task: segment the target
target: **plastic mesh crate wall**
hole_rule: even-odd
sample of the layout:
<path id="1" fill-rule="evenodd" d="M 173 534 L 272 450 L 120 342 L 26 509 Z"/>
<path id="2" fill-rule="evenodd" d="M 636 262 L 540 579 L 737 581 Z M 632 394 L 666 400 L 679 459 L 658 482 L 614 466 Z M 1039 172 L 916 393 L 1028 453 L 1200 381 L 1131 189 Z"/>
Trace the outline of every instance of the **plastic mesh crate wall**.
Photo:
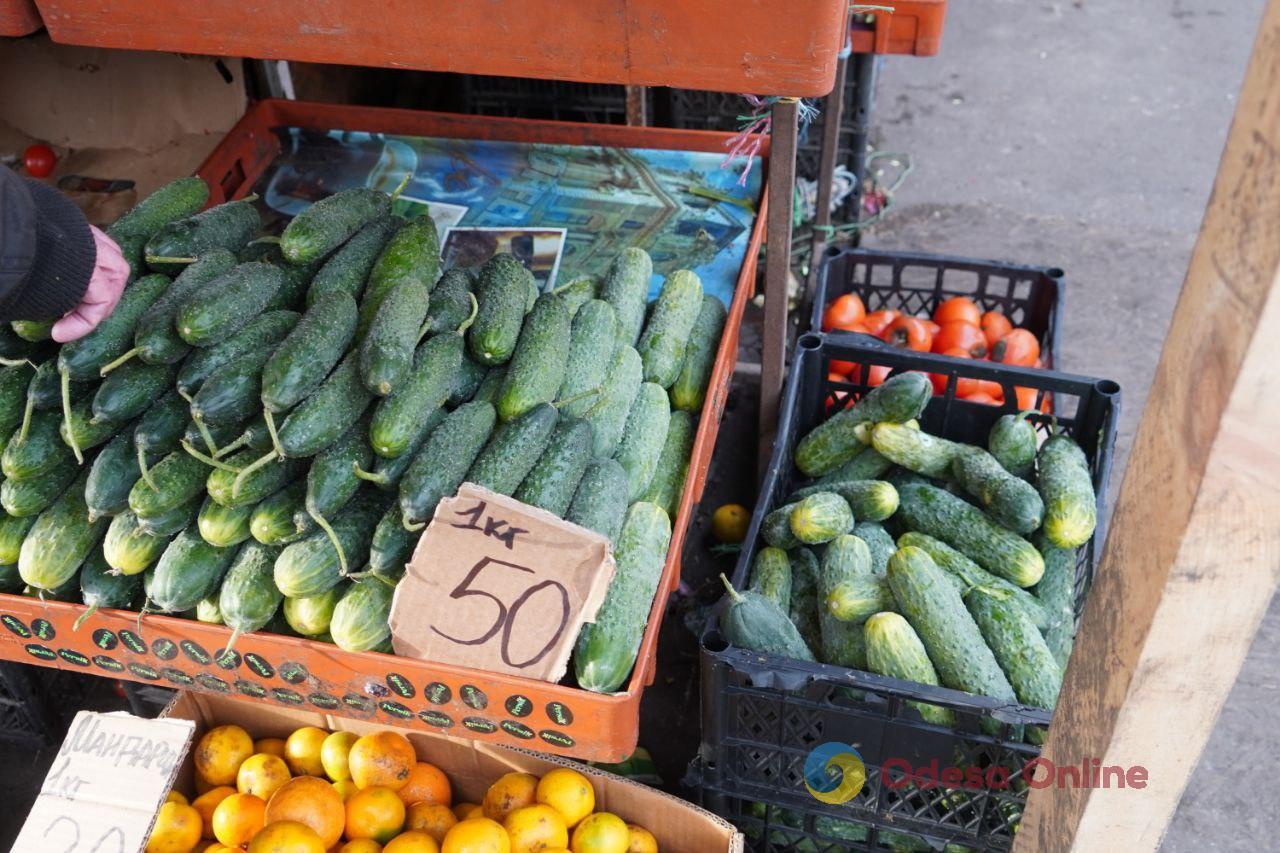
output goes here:
<path id="1" fill-rule="evenodd" d="M 1059 325 L 1063 310 L 1064 272 L 1057 268 L 1013 264 L 996 261 L 906 252 L 831 248 L 823 257 L 811 308 L 810 331 L 820 332 L 825 307 L 841 294 L 856 293 L 863 301 L 868 312 L 889 309 L 912 315 L 930 316 L 940 303 L 951 296 L 971 297 L 982 311 L 1002 311 L 1014 326 L 1024 327 L 1039 339 L 1046 368 L 1060 368 L 1059 345 Z"/>
<path id="2" fill-rule="evenodd" d="M 993 849 L 1008 848 L 1025 801 L 1021 772 L 1040 750 L 1016 737 L 1013 726 L 1048 725 L 1051 715 L 1045 711 L 951 690 L 881 677 L 843 667 L 797 661 L 730 647 L 714 625 L 702 641 L 702 737 L 700 774 L 711 808 L 728 818 L 746 802 L 803 810 L 804 815 L 857 820 L 873 825 Z M 804 479 L 790 462 L 794 444 L 824 417 L 826 409 L 867 393 L 867 385 L 828 381 L 828 364 L 834 359 L 854 363 L 853 376 L 867 376 L 872 366 L 883 365 L 895 373 L 914 369 L 946 376 L 947 393 L 932 398 L 920 420 L 923 430 L 952 439 L 983 444 L 993 421 L 1015 407 L 986 406 L 954 397 L 959 377 L 1000 382 L 1011 400 L 1015 386 L 1036 388 L 1038 404 L 1052 394 L 1058 424 L 1079 442 L 1090 462 L 1101 519 L 1119 410 L 1119 388 L 1114 382 L 976 361 L 959 360 L 891 348 L 868 337 L 802 335 L 791 368 L 774 453 L 733 578 L 734 586 L 745 589 L 763 517 Z M 828 741 L 849 744 L 859 751 L 868 771 L 866 786 L 851 802 L 830 806 L 813 799 L 806 790 L 802 768 L 811 749 Z M 914 767 L 1006 768 L 1009 787 L 975 790 L 890 784 L 902 776 L 881 777 L 880 768 L 892 758 Z M 1101 523 L 1092 540 L 1080 549 L 1077 564 L 1077 614 L 1091 582 L 1095 551 L 1105 534 Z M 949 708 L 957 718 L 954 728 L 924 723 L 912 701 Z M 1031 420 L 1042 433 L 1049 430 L 1052 418 L 1033 414 Z"/>

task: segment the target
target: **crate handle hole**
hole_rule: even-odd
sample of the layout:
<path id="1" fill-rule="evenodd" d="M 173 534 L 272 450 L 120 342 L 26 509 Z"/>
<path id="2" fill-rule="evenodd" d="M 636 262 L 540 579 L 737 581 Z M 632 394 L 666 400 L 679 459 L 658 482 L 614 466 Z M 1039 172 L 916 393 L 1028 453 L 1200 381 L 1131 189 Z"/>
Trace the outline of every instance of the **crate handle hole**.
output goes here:
<path id="1" fill-rule="evenodd" d="M 807 350 L 816 351 L 822 348 L 823 340 L 821 336 L 813 333 L 807 333 L 799 337 L 798 343 L 801 348 Z"/>
<path id="2" fill-rule="evenodd" d="M 1045 274 L 1050 277 L 1056 279 L 1061 279 L 1065 277 L 1065 272 L 1060 268 L 1055 267 L 1046 269 Z"/>
<path id="3" fill-rule="evenodd" d="M 1119 384 L 1113 380 L 1104 379 L 1096 383 L 1095 390 L 1100 394 L 1107 396 L 1115 396 L 1121 393 L 1121 388 Z"/>
<path id="4" fill-rule="evenodd" d="M 728 643 L 720 632 L 713 630 L 704 635 L 702 642 L 704 649 L 712 653 L 721 653 L 725 651 L 730 647 Z"/>

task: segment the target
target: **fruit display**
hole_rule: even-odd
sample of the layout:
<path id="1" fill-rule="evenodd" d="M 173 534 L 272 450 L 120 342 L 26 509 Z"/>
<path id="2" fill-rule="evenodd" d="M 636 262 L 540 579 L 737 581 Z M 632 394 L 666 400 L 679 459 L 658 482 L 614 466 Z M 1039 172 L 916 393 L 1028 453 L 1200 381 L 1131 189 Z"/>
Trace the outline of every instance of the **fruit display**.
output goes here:
<path id="1" fill-rule="evenodd" d="M 613 540 L 618 568 L 599 615 L 578 637 L 573 668 L 579 687 L 608 694 L 627 683 L 665 563 L 726 311 L 690 271 L 673 272 L 648 306 L 652 263 L 643 249 L 625 249 L 601 280 L 581 279 L 540 294 L 531 273 L 510 254 L 497 254 L 477 269 L 440 269 L 440 242 L 429 216 L 406 221 L 390 214 L 391 195 L 363 188 L 343 190 L 298 214 L 278 237 L 264 236 L 252 198 L 204 208 L 209 189 L 200 178 L 183 178 L 159 189 L 109 228 L 135 271 L 117 309 L 88 336 L 57 348 L 44 330 L 17 323 L 0 356 L 0 430 L 3 434 L 0 537 L 5 549 L 0 591 L 81 600 L 90 605 L 190 616 L 232 628 L 231 648 L 243 633 L 266 630 L 334 643 L 345 650 L 390 652 L 390 596 L 420 535 L 440 501 L 470 481 L 553 513 Z"/>
<path id="2" fill-rule="evenodd" d="M 1088 542 L 1096 529 L 1096 500 L 1089 463 L 1079 445 L 1064 432 L 1041 437 L 1026 412 L 1002 416 L 991 428 L 986 448 L 954 441 L 922 431 L 917 422 L 932 395 L 930 377 L 917 371 L 895 374 L 809 431 L 795 445 L 792 462 L 807 481 L 780 497 L 759 524 L 760 538 L 745 590 L 729 589 L 719 628 L 732 645 L 806 661 L 818 661 L 1052 711 L 1073 642 L 1077 550 Z M 928 723 L 952 725 L 951 710 L 917 701 L 911 704 Z M 1029 741 L 1040 743 L 1042 730 L 1027 730 Z"/>
<path id="3" fill-rule="evenodd" d="M 147 853 L 226 853 L 230 851 L 312 853 L 466 853 L 558 851 L 569 853 L 658 853 L 659 846 L 652 832 L 599 807 L 596 786 L 586 774 L 564 765 L 538 775 L 512 771 L 493 779 L 479 802 L 459 802 L 448 774 L 431 762 L 423 761 L 407 737 L 387 729 L 362 735 L 303 725 L 283 739 L 256 739 L 243 727 L 227 723 L 206 730 L 192 750 L 194 776 L 190 789 L 172 791 L 161 807 L 146 846 Z"/>

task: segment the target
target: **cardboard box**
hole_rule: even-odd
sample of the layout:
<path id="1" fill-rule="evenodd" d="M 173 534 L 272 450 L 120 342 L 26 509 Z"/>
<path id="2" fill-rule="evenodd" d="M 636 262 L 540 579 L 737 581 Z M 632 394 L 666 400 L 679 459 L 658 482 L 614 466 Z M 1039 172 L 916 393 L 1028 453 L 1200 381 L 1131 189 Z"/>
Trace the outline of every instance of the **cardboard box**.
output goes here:
<path id="1" fill-rule="evenodd" d="M 505 772 L 520 771 L 540 775 L 558 766 L 569 766 L 587 775 L 595 786 L 597 810 L 612 812 L 627 821 L 642 825 L 655 835 L 662 853 L 742 853 L 744 836 L 723 819 L 670 795 L 629 780 L 571 761 L 473 741 L 398 729 L 412 742 L 419 759 L 437 765 L 448 775 L 453 788 L 454 802 L 480 802 L 487 788 Z M 180 691 L 163 715 L 196 722 L 195 743 L 209 727 L 226 724 L 241 725 L 253 738 L 286 737 L 297 728 L 310 725 L 333 731 L 349 731 L 361 734 L 391 728 L 383 725 L 325 714 L 301 708 L 291 709 L 227 698 Z M 189 753 L 177 777 L 175 788 L 189 794 L 193 789 L 193 761 Z"/>

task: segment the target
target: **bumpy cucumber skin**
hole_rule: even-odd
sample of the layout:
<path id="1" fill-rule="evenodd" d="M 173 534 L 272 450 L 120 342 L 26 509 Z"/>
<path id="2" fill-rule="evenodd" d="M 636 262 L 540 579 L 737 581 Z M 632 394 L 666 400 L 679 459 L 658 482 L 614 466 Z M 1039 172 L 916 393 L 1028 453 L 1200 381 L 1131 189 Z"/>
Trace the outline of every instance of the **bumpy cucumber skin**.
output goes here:
<path id="1" fill-rule="evenodd" d="M 791 601 L 788 613 L 803 639 L 810 649 L 821 648 L 821 630 L 819 622 L 820 605 L 819 592 L 821 566 L 818 559 L 809 548 L 798 547 L 788 552 L 791 571 Z"/>
<path id="2" fill-rule="evenodd" d="M 396 287 L 386 294 L 360 345 L 359 355 L 360 373 L 365 386 L 372 393 L 384 397 L 402 385 L 412 365 L 415 345 L 427 315 L 430 299 L 428 287 L 422 283 L 410 280 Z"/>
<path id="3" fill-rule="evenodd" d="M 519 417 L 498 427 L 467 473 L 466 480 L 505 495 L 512 495 L 546 449 L 559 417 L 557 410 L 549 404 L 541 404 Z"/>
<path id="4" fill-rule="evenodd" d="M 195 495 L 192 499 L 158 515 L 142 517 L 138 515 L 138 526 L 149 535 L 160 537 L 173 537 L 196 519 L 203 498 L 199 495 Z"/>
<path id="5" fill-rule="evenodd" d="M 428 438 L 400 482 L 399 498 L 405 521 L 415 525 L 430 520 L 440 500 L 455 493 L 489 439 L 496 421 L 496 411 L 488 402 L 472 402 L 461 406 L 447 416 Z"/>
<path id="6" fill-rule="evenodd" d="M 305 517 L 305 498 L 306 480 L 297 480 L 256 504 L 250 519 L 250 531 L 254 539 L 263 545 L 280 546 L 296 541 L 314 530 L 316 526 L 307 516 L 305 525 L 299 523 L 299 516 Z"/>
<path id="7" fill-rule="evenodd" d="M 676 410 L 670 413 L 669 426 L 654 475 L 641 499 L 661 507 L 674 519 L 682 497 L 696 431 L 692 417 L 688 412 Z"/>
<path id="8" fill-rule="evenodd" d="M 292 457 L 312 456 L 328 447 L 360 419 L 373 397 L 360 380 L 357 352 L 352 350 L 313 394 L 294 409 L 279 428 L 280 443 L 286 455 Z"/>
<path id="9" fill-rule="evenodd" d="M 789 521 L 792 533 L 800 543 L 812 545 L 826 543 L 838 536 L 848 533 L 854 526 L 855 520 L 848 503 L 837 494 L 830 492 L 820 492 L 802 499 L 791 512 Z"/>
<path id="10" fill-rule="evenodd" d="M 570 417 L 582 417 L 597 401 L 594 396 L 578 397 L 585 392 L 603 386 L 616 347 L 617 327 L 616 315 L 610 303 L 594 299 L 582 305 L 571 321 L 569 350 L 563 380 L 556 398 L 563 400 L 579 397 L 561 406 L 562 413 Z"/>
<path id="11" fill-rule="evenodd" d="M 113 571 L 99 550 L 93 549 L 87 556 L 79 572 L 79 578 L 82 602 L 92 607 L 107 608 L 131 608 L 140 596 L 142 585 L 142 578 L 135 575 L 127 575 Z"/>
<path id="12" fill-rule="evenodd" d="M 613 459 L 596 459 L 588 465 L 564 516 L 566 520 L 607 537 L 611 542 L 617 540 L 628 504 L 627 493 L 628 480 L 625 470 Z"/>
<path id="13" fill-rule="evenodd" d="M 257 632 L 269 623 L 279 607 L 283 596 L 274 585 L 273 568 L 280 549 L 252 541 L 241 546 L 226 573 L 219 592 L 218 603 L 223 622 L 238 633 Z"/>
<path id="14" fill-rule="evenodd" d="M 638 353 L 628 345 L 618 349 L 609 367 L 605 381 L 593 404 L 582 417 L 592 423 L 595 439 L 594 454 L 600 458 L 613 457 L 617 450 L 632 406 L 639 392 L 642 381 L 643 367 Z"/>
<path id="15" fill-rule="evenodd" d="M 882 612 L 867 618 L 864 629 L 868 670 L 874 673 L 920 684 L 939 685 L 938 676 L 918 635 L 905 618 L 896 612 Z M 954 715 L 950 709 L 926 703 L 911 703 L 925 721 L 938 725 L 949 726 L 954 724 Z"/>
<path id="16" fill-rule="evenodd" d="M 171 535 L 152 535 L 142 528 L 136 515 L 127 510 L 111 519 L 102 545 L 104 557 L 112 568 L 124 575 L 139 575 L 153 564 L 164 551 L 171 539 Z"/>
<path id="17" fill-rule="evenodd" d="M 699 412 L 704 404 L 709 383 L 727 317 L 726 310 L 722 302 L 714 296 L 704 295 L 684 352 L 678 376 L 670 388 L 673 408 L 695 413 Z"/>
<path id="18" fill-rule="evenodd" d="M 514 494 L 515 499 L 561 516 L 566 512 L 591 458 L 593 436 L 590 424 L 579 419 L 562 418 L 557 425 L 546 448 Z"/>
<path id="19" fill-rule="evenodd" d="M 799 502 L 785 504 L 769 512 L 762 521 L 761 530 L 761 536 L 768 545 L 784 549 L 790 549 L 801 543 L 791 530 L 790 521 L 791 512 L 795 509 Z"/>
<path id="20" fill-rule="evenodd" d="M 488 366 L 504 364 L 510 359 L 516 347 L 526 310 L 531 273 L 509 253 L 501 253 L 494 256 L 481 267 L 475 293 L 478 303 L 477 315 L 467 333 L 469 353 L 479 362 Z"/>
<path id="21" fill-rule="evenodd" d="M 369 440 L 379 457 L 395 458 L 408 451 L 425 416 L 445 404 L 452 390 L 453 381 L 463 363 L 464 339 L 453 331 L 434 336 L 417 348 L 411 372 L 402 386 L 378 403 L 373 414 L 369 431 Z"/>
<path id="22" fill-rule="evenodd" d="M 129 494 L 129 508 L 142 519 L 166 514 L 189 502 L 204 490 L 208 467 L 203 463 L 182 451 L 175 451 L 163 458 L 151 469 L 150 475 L 157 488 L 140 479 L 135 483 Z"/>
<path id="23" fill-rule="evenodd" d="M 140 317 L 134 333 L 134 345 L 140 359 L 149 364 L 170 364 L 178 361 L 190 351 L 190 346 L 179 337 L 174 326 L 174 317 L 183 302 L 210 282 L 231 270 L 236 264 L 236 257 L 227 250 L 215 250 L 202 256 L 178 275 L 170 286 Z"/>
<path id="24" fill-rule="evenodd" d="M 61 411 L 62 402 L 61 379 L 56 358 L 40 364 L 32 376 L 26 392 L 35 410 L 44 410 L 55 409 Z M 78 402 L 97 387 L 97 380 L 71 380 L 69 390 L 72 403 Z"/>
<path id="25" fill-rule="evenodd" d="M 893 538 L 882 525 L 876 522 L 859 521 L 855 526 L 851 533 L 864 541 L 868 546 L 872 559 L 872 571 L 876 574 L 883 576 L 886 572 L 888 559 L 898 547 Z"/>
<path id="26" fill-rule="evenodd" d="M 954 459 L 964 446 L 900 424 L 890 423 L 880 423 L 871 430 L 871 445 L 873 449 L 897 465 L 927 477 L 944 478 L 950 473 Z"/>
<path id="27" fill-rule="evenodd" d="M 340 191 L 316 202 L 293 218 L 281 235 L 280 248 L 284 256 L 291 264 L 302 264 L 315 261 L 329 254 L 369 222 L 390 212 L 390 198 L 385 192 L 363 187 L 356 187 Z"/>
<path id="28" fill-rule="evenodd" d="M 22 542 L 30 528 L 35 523 L 35 516 L 21 517 L 11 516 L 4 512 L 0 512 L 0 565 L 16 565 Z"/>
<path id="29" fill-rule="evenodd" d="M 1043 629 L 1049 625 L 1049 611 L 1031 592 L 985 570 L 968 557 L 935 537 L 913 531 L 908 531 L 899 536 L 898 547 L 915 546 L 927 552 L 937 566 L 957 578 L 962 595 L 976 587 L 994 589 L 1011 595 L 1016 603 L 1022 607 L 1037 627 Z"/>
<path id="30" fill-rule="evenodd" d="M 343 578 L 338 554 L 325 531 L 318 531 L 283 548 L 275 563 L 273 575 L 277 588 L 287 597 L 300 597 L 317 595 L 337 585 Z M 364 493 L 351 501 L 330 522 L 350 565 L 359 566 L 365 563 L 374 526 L 387 503 L 371 493 Z"/>
<path id="31" fill-rule="evenodd" d="M 492 368 L 484 368 L 487 372 L 468 400 L 463 400 L 459 402 L 487 402 L 496 406 L 497 399 L 506 371 L 505 365 Z M 478 364 L 468 355 L 464 355 L 464 371 L 466 363 Z M 451 395 L 449 404 L 453 406 L 456 395 Z"/>
<path id="32" fill-rule="evenodd" d="M 27 517 L 37 515 L 50 506 L 73 482 L 79 472 L 79 466 L 72 459 L 41 476 L 30 480 L 5 480 L 0 486 L 0 505 L 11 517 Z"/>
<path id="33" fill-rule="evenodd" d="M 862 449 L 862 444 L 855 433 L 855 428 L 861 423 L 902 423 L 920 416 L 932 395 L 932 386 L 927 376 L 921 373 L 909 372 L 893 376 L 870 391 L 850 408 L 842 410 L 813 429 L 800 440 L 794 454 L 795 464 L 806 475 L 815 477 L 828 473 L 856 456 Z"/>
<path id="34" fill-rule="evenodd" d="M 826 663 L 857 668 L 865 668 L 866 662 L 865 639 L 861 624 L 842 621 L 832 615 L 827 604 L 828 599 L 841 583 L 872 576 L 871 555 L 867 544 L 854 535 L 837 536 L 828 546 L 822 557 L 822 568 L 818 590 L 820 607 L 818 616 L 821 645 L 821 660 Z"/>
<path id="35" fill-rule="evenodd" d="M 629 498 L 636 501 L 648 488 L 656 471 L 665 442 L 670 422 L 670 406 L 666 391 L 657 383 L 643 382 L 633 403 L 615 457 L 627 472 L 629 484 Z"/>
<path id="36" fill-rule="evenodd" d="M 156 401 L 139 419 L 132 436 L 135 451 L 140 452 L 148 459 L 164 455 L 177 449 L 188 421 L 188 404 L 175 390 L 170 390 Z"/>
<path id="37" fill-rule="evenodd" d="M 196 292 L 183 302 L 175 314 L 175 327 L 181 339 L 192 346 L 206 347 L 219 343 L 243 328 L 263 312 L 284 283 L 284 273 L 276 266 L 260 262 L 241 263 L 231 270 L 208 283 L 204 289 Z"/>
<path id="38" fill-rule="evenodd" d="M 1060 548 L 1076 548 L 1088 542 L 1096 527 L 1096 498 L 1086 456 L 1076 442 L 1066 435 L 1056 435 L 1047 440 L 1041 447 L 1037 457 L 1037 485 L 1044 502 L 1044 534 L 1051 543 Z"/>
<path id="39" fill-rule="evenodd" d="M 101 368 L 125 353 L 132 342 L 136 325 L 145 312 L 170 285 L 170 279 L 160 275 L 150 275 L 139 279 L 126 288 L 112 313 L 90 333 L 61 347 L 58 357 L 59 370 L 74 380 L 97 379 Z"/>
<path id="40" fill-rule="evenodd" d="M 260 409 L 261 378 L 263 366 L 270 352 L 263 350 L 245 354 L 218 368 L 205 380 L 191 402 L 190 409 L 193 419 L 210 426 L 229 427 L 242 425 Z"/>
<path id="41" fill-rule="evenodd" d="M 792 494 L 789 500 L 796 501 L 821 492 L 830 492 L 838 495 L 845 499 L 856 518 L 871 521 L 884 521 L 896 512 L 899 501 L 896 488 L 889 482 L 877 480 L 850 480 L 848 481 L 831 481 L 801 488 Z"/>
<path id="42" fill-rule="evenodd" d="M 215 251 L 239 251 L 261 230 L 261 219 L 253 202 L 241 200 L 227 202 L 166 225 L 154 234 L 145 245 L 145 255 L 149 257 L 201 257 Z M 148 264 L 153 270 L 169 275 L 176 275 L 184 269 L 184 264 L 148 260 Z"/>
<path id="43" fill-rule="evenodd" d="M 306 307 L 310 308 L 320 297 L 336 292 L 346 293 L 354 301 L 359 299 L 375 263 L 387 242 L 399 226 L 397 219 L 390 216 L 381 216 L 366 224 L 325 261 L 313 277 L 306 295 Z"/>
<path id="44" fill-rule="evenodd" d="M 1071 654 L 1075 632 L 1075 613 L 1076 549 L 1062 549 L 1052 544 L 1041 532 L 1031 540 L 1041 552 L 1045 562 L 1045 572 L 1033 591 L 1046 613 L 1046 625 L 1042 626 L 1045 640 L 1059 668 L 1065 672 Z"/>
<path id="45" fill-rule="evenodd" d="M 133 436 L 130 431 L 124 431 L 111 440 L 100 452 L 90 467 L 85 486 L 85 499 L 90 518 L 94 519 L 116 515 L 128 509 L 128 496 L 133 486 L 141 476 L 134 447 Z"/>
<path id="46" fill-rule="evenodd" d="M 373 468 L 371 482 L 380 489 L 396 491 L 401 480 L 434 430 L 445 418 L 447 411 L 442 407 L 438 407 L 427 415 L 417 420 L 404 453 L 391 459 L 376 454 Z"/>
<path id="47" fill-rule="evenodd" d="M 345 592 L 344 586 L 340 584 L 314 596 L 286 597 L 282 604 L 282 612 L 286 620 L 293 629 L 301 635 L 307 637 L 316 637 L 328 631 L 335 607 Z"/>
<path id="48" fill-rule="evenodd" d="M 155 365 L 138 362 L 126 364 L 110 373 L 104 380 L 93 397 L 91 405 L 93 416 L 96 420 L 122 422 L 131 420 L 146 411 L 152 403 L 172 387 L 176 371 L 171 365 Z"/>
<path id="49" fill-rule="evenodd" d="M 195 524 L 191 524 L 170 543 L 152 570 L 146 573 L 144 583 L 149 608 L 168 613 L 177 613 L 192 609 L 202 600 L 215 593 L 237 552 L 237 548 L 220 548 L 210 545 L 202 539 Z"/>
<path id="50" fill-rule="evenodd" d="M 37 478 L 51 471 L 57 467 L 74 461 L 74 455 L 60 437 L 61 417 L 51 410 L 34 412 L 26 439 L 22 440 L 20 435 L 21 427 L 15 427 L 0 455 L 0 469 L 6 478 L 16 480 L 29 480 Z"/>
<path id="51" fill-rule="evenodd" d="M 825 600 L 825 604 L 830 615 L 841 621 L 847 622 L 860 623 L 877 613 L 896 609 L 896 603 L 884 578 L 873 574 L 869 574 L 843 581 L 835 586 Z"/>
<path id="52" fill-rule="evenodd" d="M 1028 534 L 1039 528 L 1044 514 L 1043 502 L 1033 486 L 1008 471 L 989 453 L 979 448 L 962 446 L 955 455 L 951 467 L 952 475 L 959 486 L 976 498 L 994 520 L 1017 533 Z"/>
<path id="53" fill-rule="evenodd" d="M 225 340 L 212 346 L 193 352 L 184 362 L 179 371 L 176 384 L 178 389 L 189 396 L 194 395 L 210 374 L 219 367 L 245 354 L 267 348 L 272 348 L 284 339 L 300 319 L 300 315 L 292 311 L 281 310 L 261 314 L 239 331 Z"/>
<path id="54" fill-rule="evenodd" d="M 893 467 L 892 463 L 868 445 L 863 445 L 861 450 L 857 450 L 852 458 L 815 480 L 817 485 L 854 480 L 875 480 L 880 478 Z"/>
<path id="55" fill-rule="evenodd" d="M 70 580 L 92 550 L 96 548 L 106 531 L 107 520 L 90 521 L 84 500 L 82 476 L 62 493 L 60 497 L 41 513 L 28 532 L 20 551 L 18 562 L 19 573 L 26 585 L 51 591 Z"/>
<path id="56" fill-rule="evenodd" d="M 506 370 L 496 406 L 500 420 L 511 421 L 541 403 L 549 403 L 554 400 L 563 382 L 570 346 L 571 321 L 558 296 L 549 293 L 540 296 L 524 322 L 516 346 Z"/>
<path id="57" fill-rule="evenodd" d="M 759 550 L 754 557 L 748 589 L 772 600 L 784 611 L 790 611 L 793 585 L 792 570 L 787 552 L 776 547 L 766 547 Z"/>
<path id="58" fill-rule="evenodd" d="M 65 443 L 71 445 L 70 436 L 74 434 L 76 444 L 82 451 L 101 445 L 116 435 L 125 426 L 124 422 L 111 420 L 98 420 L 93 417 L 91 399 L 84 399 L 72 405 L 70 419 L 63 419 L 59 427 L 59 433 Z"/>
<path id="59" fill-rule="evenodd" d="M 117 241 L 130 238 L 141 238 L 143 243 L 167 224 L 191 215 L 202 209 L 208 200 L 209 187 L 201 177 L 191 176 L 177 179 L 162 186 L 141 201 L 107 228 L 107 234 Z"/>
<path id="60" fill-rule="evenodd" d="M 28 364 L 24 363 L 17 365 L 0 367 L 0 433 L 7 433 L 22 421 L 29 387 L 35 375 L 35 370 Z"/>
<path id="61" fill-rule="evenodd" d="M 262 372 L 261 395 L 263 405 L 273 413 L 284 412 L 296 405 L 314 391 L 342 358 L 354 337 L 358 314 L 356 303 L 346 291 L 335 291 L 324 295 L 315 301 L 267 360 Z"/>
<path id="62" fill-rule="evenodd" d="M 634 347 L 638 341 L 643 324 L 650 282 L 652 275 L 652 260 L 644 249 L 628 247 L 612 263 L 601 284 L 599 298 L 611 304 L 615 310 L 618 322 L 618 343 Z"/>
<path id="63" fill-rule="evenodd" d="M 202 538 L 208 543 L 216 547 L 229 547 L 237 545 L 250 538 L 249 524 L 254 504 L 250 504 L 231 508 L 225 507 L 210 498 L 206 498 L 197 516 L 197 528 Z"/>
<path id="64" fill-rule="evenodd" d="M 643 360 L 645 381 L 656 383 L 665 389 L 671 387 L 678 377 L 683 363 L 683 358 L 702 305 L 703 294 L 700 280 L 692 271 L 679 270 L 668 276 L 655 302 L 643 332 L 636 347 Z"/>
<path id="65" fill-rule="evenodd" d="M 594 622 L 583 626 L 575 647 L 574 660 L 578 686 L 594 692 L 612 693 L 623 684 L 634 665 L 665 562 L 671 535 L 671 525 L 666 513 L 652 504 L 638 502 L 629 507 L 615 550 L 616 572 Z"/>
<path id="66" fill-rule="evenodd" d="M 20 339 L 29 343 L 38 343 L 50 340 L 52 327 L 56 321 L 52 320 L 44 321 L 28 320 L 12 320 L 9 327 Z"/>
<path id="67" fill-rule="evenodd" d="M 600 287 L 600 280 L 594 275 L 584 275 L 558 287 L 553 291 L 560 296 L 571 318 L 576 317 L 582 306 L 588 302 L 597 298 Z"/>
<path id="68" fill-rule="evenodd" d="M 1031 413 L 1025 411 L 1018 414 L 1007 414 L 998 419 L 992 427 L 988 436 L 988 450 L 1007 471 L 1018 477 L 1024 477 L 1032 472 L 1037 454 L 1037 438 L 1035 428 L 1026 418 Z"/>
<path id="69" fill-rule="evenodd" d="M 1062 672 L 1039 631 L 1026 614 L 1007 594 L 974 589 L 965 596 L 965 603 L 1014 690 L 1019 701 L 1034 707 L 1053 710 L 1061 687 Z"/>
<path id="70" fill-rule="evenodd" d="M 307 511 L 326 518 L 339 510 L 354 497 L 362 482 L 355 474 L 355 466 L 366 471 L 372 462 L 373 453 L 367 441 L 368 425 L 365 419 L 353 425 L 339 440 L 316 456 L 307 473 L 307 486 L 306 505 Z"/>
<path id="71" fill-rule="evenodd" d="M 419 539 L 419 534 L 405 529 L 403 522 L 403 516 L 398 503 L 393 503 L 387 509 L 375 527 L 369 547 L 368 571 L 386 580 L 396 581 L 404 575 L 406 563 L 410 558 Z"/>
<path id="72" fill-rule="evenodd" d="M 814 661 L 814 655 L 786 611 L 782 609 L 771 599 L 749 590 L 739 592 L 731 589 L 719 622 L 721 633 L 734 646 L 753 651 L 804 661 Z"/>
<path id="73" fill-rule="evenodd" d="M 374 577 L 351 583 L 335 608 L 330 625 L 330 631 L 336 645 L 346 651 L 367 651 L 376 649 L 390 638 L 390 629 L 388 621 L 394 587 Z"/>
<path id="74" fill-rule="evenodd" d="M 242 479 L 238 492 L 234 485 L 238 474 L 218 467 L 209 472 L 206 481 L 206 491 L 214 501 L 229 509 L 250 506 L 275 493 L 301 475 L 305 466 L 300 460 L 290 458 L 282 459 L 277 458 Z M 256 450 L 244 449 L 228 458 L 226 463 L 237 470 L 243 468 L 260 456 Z"/>
<path id="75" fill-rule="evenodd" d="M 439 278 L 440 246 L 436 225 L 430 216 L 424 215 L 412 220 L 402 227 L 390 238 L 371 270 L 360 305 L 357 339 L 362 339 L 373 322 L 385 297 L 394 289 L 408 282 L 417 282 L 430 290 Z"/>
<path id="76" fill-rule="evenodd" d="M 474 280 L 471 271 L 465 268 L 454 267 L 444 272 L 431 290 L 429 311 L 423 326 L 427 334 L 436 334 L 455 331 L 471 314 L 471 289 Z"/>

